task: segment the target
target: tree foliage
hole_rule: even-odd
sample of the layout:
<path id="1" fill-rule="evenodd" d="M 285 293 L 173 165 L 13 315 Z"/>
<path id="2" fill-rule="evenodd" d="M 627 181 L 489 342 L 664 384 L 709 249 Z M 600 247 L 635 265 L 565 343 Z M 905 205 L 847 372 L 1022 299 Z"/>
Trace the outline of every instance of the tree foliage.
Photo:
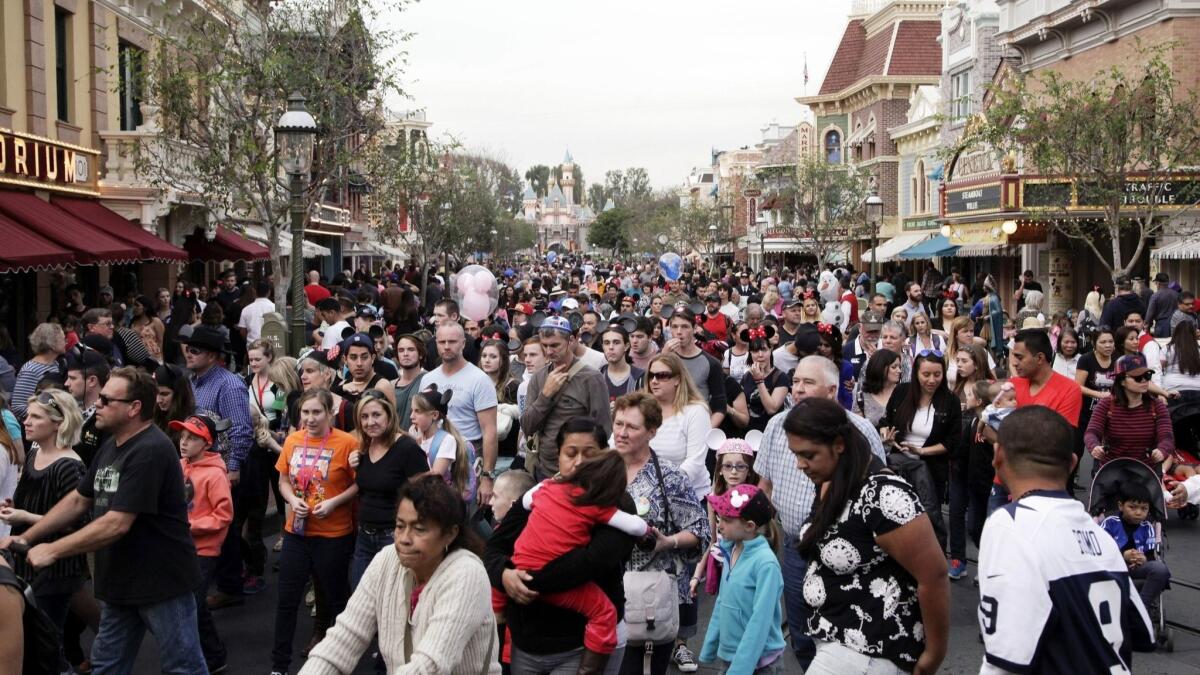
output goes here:
<path id="1" fill-rule="evenodd" d="M 548 196 L 549 184 L 551 173 L 550 166 L 539 164 L 528 169 L 524 175 L 525 180 L 529 182 L 539 199 Z"/>
<path id="2" fill-rule="evenodd" d="M 785 236 L 800 241 L 804 250 L 817 258 L 819 268 L 824 266 L 828 260 L 846 250 L 852 236 L 863 231 L 865 221 L 863 205 L 870 192 L 870 175 L 867 170 L 850 165 L 830 164 L 821 157 L 810 156 L 802 158 L 795 166 L 776 170 L 768 179 L 777 186 L 777 207 L 779 215 L 774 229 Z"/>
<path id="3" fill-rule="evenodd" d="M 1190 234 L 1176 227 L 1170 216 L 1176 216 L 1200 203 L 1200 190 L 1194 182 L 1184 189 L 1171 176 L 1200 164 L 1200 131 L 1195 116 L 1200 103 L 1197 91 L 1183 91 L 1165 56 L 1175 45 L 1139 46 L 1136 58 L 1120 63 L 1086 81 L 1068 80 L 1052 70 L 1026 80 L 1015 76 L 991 90 L 991 103 L 980 116 L 972 120 L 957 151 L 987 147 L 999 157 L 1015 157 L 1025 173 L 1053 177 L 1058 183 L 1032 189 L 1026 185 L 1024 209 L 1067 237 L 1083 242 L 1115 279 L 1132 273 L 1151 239 L 1169 227 L 1177 234 Z"/>
<path id="4" fill-rule="evenodd" d="M 190 16 L 176 20 L 148 61 L 146 81 L 140 85 L 152 113 L 145 129 L 159 132 L 158 142 L 142 144 L 137 160 L 141 169 L 160 189 L 193 195 L 208 211 L 210 223 L 238 219 L 263 223 L 276 270 L 282 270 L 279 235 L 288 225 L 289 192 L 276 157 L 273 129 L 292 91 L 301 92 L 318 125 L 311 181 L 305 200 L 310 208 L 332 187 L 345 188 L 352 179 L 352 168 L 364 145 L 382 129 L 382 97 L 398 90 L 397 80 L 403 53 L 394 49 L 409 37 L 399 31 L 367 29 L 375 10 L 369 1 L 330 3 L 319 0 L 288 0 L 262 18 L 252 13 Z M 288 274 L 276 274 L 279 298 L 290 281 Z"/>
<path id="5" fill-rule="evenodd" d="M 630 250 L 630 240 L 629 229 L 633 221 L 633 214 L 626 210 L 618 207 L 600 214 L 590 228 L 588 234 L 588 245 L 608 249 L 615 253 L 622 250 Z"/>

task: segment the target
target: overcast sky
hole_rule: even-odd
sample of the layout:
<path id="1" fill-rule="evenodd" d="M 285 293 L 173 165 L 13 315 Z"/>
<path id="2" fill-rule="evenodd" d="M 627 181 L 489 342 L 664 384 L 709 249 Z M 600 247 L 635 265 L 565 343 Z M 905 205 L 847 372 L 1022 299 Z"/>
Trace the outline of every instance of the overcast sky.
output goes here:
<path id="1" fill-rule="evenodd" d="M 388 18 L 415 35 L 407 45 L 410 60 L 404 78 L 411 101 L 394 101 L 395 109 L 425 108 L 437 134 L 452 133 L 470 148 L 485 149 L 523 171 L 533 163 L 558 164 L 568 147 L 589 182 L 601 181 L 606 170 L 645 166 L 656 188 L 680 184 L 692 167 L 709 163 L 711 148 L 730 149 L 759 142 L 762 126 L 772 121 L 794 125 L 804 110 L 793 98 L 804 93 L 803 70 L 807 52 L 810 94 L 817 91 L 845 26 L 850 0 L 690 0 L 423 0 Z"/>

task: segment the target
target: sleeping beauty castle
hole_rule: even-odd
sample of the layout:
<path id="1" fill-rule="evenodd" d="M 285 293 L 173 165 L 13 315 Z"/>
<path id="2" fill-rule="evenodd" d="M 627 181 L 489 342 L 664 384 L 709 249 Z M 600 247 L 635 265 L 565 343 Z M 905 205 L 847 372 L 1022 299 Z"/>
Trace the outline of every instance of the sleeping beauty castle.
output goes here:
<path id="1" fill-rule="evenodd" d="M 575 165 L 569 150 L 560 166 L 561 180 L 551 176 L 546 195 L 540 198 L 529 184 L 523 194 L 523 218 L 536 226 L 538 249 L 542 252 L 553 250 L 562 252 L 586 250 L 588 229 L 597 217 L 590 207 L 575 203 Z"/>

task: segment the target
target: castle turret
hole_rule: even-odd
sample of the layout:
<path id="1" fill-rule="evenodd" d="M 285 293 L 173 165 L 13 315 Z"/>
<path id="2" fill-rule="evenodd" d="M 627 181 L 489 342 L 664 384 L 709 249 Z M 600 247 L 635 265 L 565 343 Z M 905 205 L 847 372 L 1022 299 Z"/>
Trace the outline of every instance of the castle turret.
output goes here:
<path id="1" fill-rule="evenodd" d="M 562 176 L 561 185 L 567 205 L 574 204 L 574 193 L 575 181 L 573 173 L 575 167 L 572 156 L 568 150 L 565 154 L 561 169 Z"/>

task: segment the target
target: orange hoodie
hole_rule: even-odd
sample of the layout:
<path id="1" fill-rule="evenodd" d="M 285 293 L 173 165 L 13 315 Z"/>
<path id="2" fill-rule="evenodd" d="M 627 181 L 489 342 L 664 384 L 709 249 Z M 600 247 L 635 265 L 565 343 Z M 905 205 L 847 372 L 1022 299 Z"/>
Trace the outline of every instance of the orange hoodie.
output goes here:
<path id="1" fill-rule="evenodd" d="M 181 458 L 181 465 L 185 480 L 185 491 L 190 529 L 199 557 L 215 557 L 219 555 L 226 532 L 233 519 L 233 509 L 230 484 L 226 472 L 226 466 L 219 454 L 214 452 L 206 452 L 193 462 Z"/>

